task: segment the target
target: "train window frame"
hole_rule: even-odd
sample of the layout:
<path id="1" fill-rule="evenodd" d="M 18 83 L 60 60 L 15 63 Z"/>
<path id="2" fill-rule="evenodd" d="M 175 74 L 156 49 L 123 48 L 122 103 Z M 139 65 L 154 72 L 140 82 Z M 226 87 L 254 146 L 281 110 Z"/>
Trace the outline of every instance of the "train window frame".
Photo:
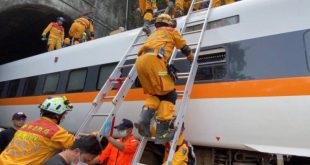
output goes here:
<path id="1" fill-rule="evenodd" d="M 208 22 L 208 24 L 206 28 L 206 30 L 209 30 L 223 27 L 233 25 L 240 23 L 240 16 L 238 15 L 234 15 L 232 16 L 231 16 L 215 20 Z M 196 22 L 191 24 L 187 27 L 186 28 L 186 32 L 189 32 L 199 30 L 202 28 L 203 22 L 204 21 L 198 21 Z"/>
<path id="2" fill-rule="evenodd" d="M 307 66 L 308 71 L 310 72 L 310 30 L 306 30 L 308 31 L 304 32 L 303 38 L 304 42 L 305 53 Z"/>
<path id="3" fill-rule="evenodd" d="M 105 64 L 100 66 L 98 73 L 96 85 L 96 90 L 100 90 L 108 79 L 111 74 L 114 70 L 117 65 L 117 63 L 112 63 L 108 64 Z M 100 78 L 101 74 L 101 70 L 106 67 L 112 67 L 112 70 L 110 74 L 109 73 L 107 79 L 102 82 L 102 86 L 100 83 L 101 77 Z"/>
<path id="4" fill-rule="evenodd" d="M 227 51 L 225 48 L 221 47 L 211 49 L 203 50 L 199 53 L 198 61 L 198 68 L 197 73 L 195 79 L 195 83 L 215 82 L 222 81 L 226 79 L 227 79 L 228 73 L 228 62 Z M 202 69 L 211 69 L 211 71 L 212 77 L 209 79 L 204 78 L 198 79 L 197 78 L 202 71 L 200 70 Z M 211 61 L 199 62 L 200 59 L 206 57 L 210 59 L 214 59 L 218 58 L 220 60 L 215 61 Z M 220 73 L 215 71 L 216 70 L 218 71 L 220 67 L 223 67 L 222 70 L 224 74 L 223 76 L 216 76 L 214 75 Z"/>
<path id="5" fill-rule="evenodd" d="M 58 91 L 57 90 L 59 84 L 60 78 L 60 73 L 53 73 L 46 75 L 44 79 L 44 83 L 42 91 L 42 94 L 54 94 Z M 57 79 L 58 77 L 55 90 L 51 91 L 49 91 L 45 92 L 46 85 L 47 81 L 47 78 L 50 76 L 55 76 L 53 75 L 57 75 Z"/>
<path id="6" fill-rule="evenodd" d="M 8 85 L 8 89 L 6 93 L 6 97 L 11 98 L 17 97 L 18 91 L 21 81 L 20 79 L 14 79 L 16 80 L 11 80 Z M 17 82 L 15 93 L 15 95 L 11 95 L 8 93 L 11 93 L 11 85 L 13 82 Z"/>
<path id="7" fill-rule="evenodd" d="M 37 76 L 32 76 L 34 77 L 30 77 L 26 78 L 23 91 L 23 95 L 21 96 L 34 96 L 38 83 L 39 77 Z M 28 89 L 29 91 L 29 86 L 28 86 L 31 80 L 35 80 L 35 85 L 33 89 L 31 90 L 33 90 L 31 94 L 27 94 L 28 91 L 29 93 Z"/>
<path id="8" fill-rule="evenodd" d="M 88 68 L 81 68 L 79 69 L 71 70 L 68 75 L 67 83 L 65 91 L 69 93 L 77 92 L 81 92 L 84 91 L 87 77 L 88 73 Z M 76 72 L 78 72 L 79 71 L 86 71 L 85 74 L 84 80 L 83 87 L 78 89 L 68 89 L 71 81 L 70 82 L 71 76 L 72 74 Z"/>

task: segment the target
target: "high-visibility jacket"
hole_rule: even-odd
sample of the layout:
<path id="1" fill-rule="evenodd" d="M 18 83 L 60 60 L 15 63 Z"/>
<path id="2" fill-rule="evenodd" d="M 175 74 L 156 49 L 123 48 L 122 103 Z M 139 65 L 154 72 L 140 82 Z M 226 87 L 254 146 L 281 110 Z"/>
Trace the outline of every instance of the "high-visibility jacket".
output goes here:
<path id="1" fill-rule="evenodd" d="M 172 165 L 187 165 L 188 159 L 188 154 L 189 150 L 187 144 L 183 143 L 184 141 L 184 135 L 185 134 L 181 133 L 177 143 L 177 147 L 172 160 Z M 167 163 L 168 156 L 170 151 L 171 142 L 166 145 L 168 146 L 165 146 L 165 152 L 164 161 L 163 165 L 166 165 Z"/>
<path id="2" fill-rule="evenodd" d="M 42 34 L 42 35 L 46 35 L 49 31 L 50 35 L 49 33 L 49 38 L 51 38 L 59 40 L 64 40 L 64 29 L 62 25 L 60 25 L 56 22 L 53 22 L 49 24 L 45 29 Z"/>
<path id="3" fill-rule="evenodd" d="M 75 139 L 73 135 L 70 134 L 64 129 L 48 118 L 42 117 L 41 119 L 27 123 L 20 129 L 15 133 L 14 137 L 8 147 L 4 150 L 0 156 L 0 165 L 38 165 L 42 164 L 46 161 L 58 151 L 69 148 L 71 147 Z"/>
<path id="4" fill-rule="evenodd" d="M 91 40 L 94 39 L 94 27 L 92 22 L 85 18 L 81 17 L 81 18 L 76 19 L 72 25 L 71 26 L 69 32 L 69 36 L 77 39 L 80 39 L 85 31 L 88 29 L 91 35 Z"/>
<path id="5" fill-rule="evenodd" d="M 101 163 L 102 163 L 107 160 L 107 164 L 105 165 L 130 165 L 132 160 L 133 160 L 134 156 L 139 144 L 139 140 L 137 140 L 132 134 L 126 141 L 124 138 L 120 138 L 119 141 L 124 143 L 124 150 L 122 151 L 119 150 L 110 143 L 107 146 L 103 151 L 99 158 L 100 162 Z"/>

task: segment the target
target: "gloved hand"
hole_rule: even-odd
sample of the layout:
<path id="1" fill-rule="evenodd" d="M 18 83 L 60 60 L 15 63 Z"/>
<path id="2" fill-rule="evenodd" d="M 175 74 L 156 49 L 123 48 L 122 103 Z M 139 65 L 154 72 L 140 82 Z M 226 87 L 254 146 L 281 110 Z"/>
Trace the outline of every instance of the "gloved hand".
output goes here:
<path id="1" fill-rule="evenodd" d="M 169 8 L 174 8 L 175 5 L 174 2 L 170 1 L 168 5 Z"/>
<path id="2" fill-rule="evenodd" d="M 192 53 L 192 52 L 187 56 L 187 60 L 191 62 L 193 61 L 194 57 Z"/>
<path id="3" fill-rule="evenodd" d="M 41 40 L 43 41 L 47 40 L 47 38 L 45 34 L 43 34 Z"/>

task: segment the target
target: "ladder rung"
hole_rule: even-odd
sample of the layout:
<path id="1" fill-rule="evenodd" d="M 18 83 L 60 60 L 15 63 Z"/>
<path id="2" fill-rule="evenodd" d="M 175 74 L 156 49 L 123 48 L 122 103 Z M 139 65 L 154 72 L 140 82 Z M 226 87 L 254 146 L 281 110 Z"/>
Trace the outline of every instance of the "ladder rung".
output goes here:
<path id="1" fill-rule="evenodd" d="M 116 97 L 114 96 L 105 96 L 104 99 L 114 99 Z"/>
<path id="2" fill-rule="evenodd" d="M 202 1 L 198 1 L 197 3 L 197 0 L 194 4 L 194 5 L 205 2 L 208 2 L 210 0 L 204 0 Z"/>
<path id="3" fill-rule="evenodd" d="M 118 67 L 121 68 L 125 68 L 134 66 L 134 64 L 127 64 L 129 65 L 125 65 Z"/>
<path id="4" fill-rule="evenodd" d="M 197 43 L 191 43 L 186 45 L 190 46 L 194 46 L 199 44 Z"/>
<path id="5" fill-rule="evenodd" d="M 109 116 L 109 114 L 94 114 L 91 116 Z"/>
<path id="6" fill-rule="evenodd" d="M 190 34 L 202 32 L 202 30 L 196 30 L 194 31 L 184 32 L 183 35 L 187 35 Z"/>
<path id="7" fill-rule="evenodd" d="M 184 91 L 176 91 L 177 95 L 179 96 L 183 96 L 184 95 Z"/>
<path id="8" fill-rule="evenodd" d="M 178 79 L 186 79 L 190 76 L 178 76 Z"/>
<path id="9" fill-rule="evenodd" d="M 203 8 L 205 9 L 196 10 L 191 12 L 190 14 L 195 14 L 196 13 L 205 11 L 209 9 L 210 8 Z"/>
<path id="10" fill-rule="evenodd" d="M 182 73 L 177 73 L 178 76 L 184 76 L 189 75 L 189 72 L 186 72 Z"/>
<path id="11" fill-rule="evenodd" d="M 176 58 L 172 60 L 175 61 L 187 60 L 187 57 L 179 57 L 181 58 Z"/>
<path id="12" fill-rule="evenodd" d="M 92 134 L 88 133 L 82 133 L 82 132 L 77 135 L 82 136 L 88 136 Z"/>
<path id="13" fill-rule="evenodd" d="M 140 43 L 133 44 L 132 47 L 142 45 L 144 44 L 144 42 L 140 42 Z"/>
<path id="14" fill-rule="evenodd" d="M 192 23 L 202 22 L 203 24 L 204 20 L 205 19 L 201 19 L 199 20 L 192 21 L 190 22 L 185 23 L 188 24 L 194 24 Z M 190 27 L 190 26 L 189 25 L 189 27 Z"/>
<path id="15" fill-rule="evenodd" d="M 130 54 L 126 55 L 126 57 L 137 56 L 139 54 L 137 53 L 132 53 L 134 54 Z"/>

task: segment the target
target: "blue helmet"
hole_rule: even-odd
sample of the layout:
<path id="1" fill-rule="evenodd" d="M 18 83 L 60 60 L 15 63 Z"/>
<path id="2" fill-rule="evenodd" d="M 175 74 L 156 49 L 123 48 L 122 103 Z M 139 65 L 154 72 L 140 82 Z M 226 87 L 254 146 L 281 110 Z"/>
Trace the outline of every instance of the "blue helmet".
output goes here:
<path id="1" fill-rule="evenodd" d="M 66 20 L 62 17 L 58 17 L 57 20 L 63 22 Z"/>

